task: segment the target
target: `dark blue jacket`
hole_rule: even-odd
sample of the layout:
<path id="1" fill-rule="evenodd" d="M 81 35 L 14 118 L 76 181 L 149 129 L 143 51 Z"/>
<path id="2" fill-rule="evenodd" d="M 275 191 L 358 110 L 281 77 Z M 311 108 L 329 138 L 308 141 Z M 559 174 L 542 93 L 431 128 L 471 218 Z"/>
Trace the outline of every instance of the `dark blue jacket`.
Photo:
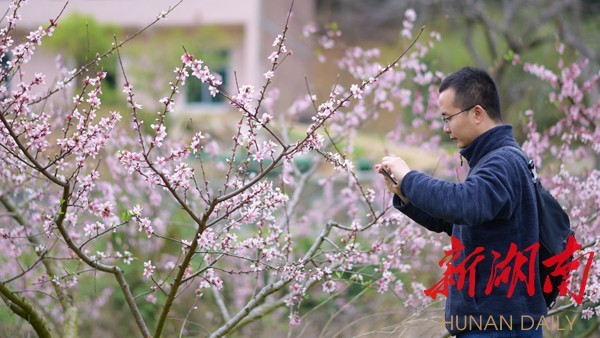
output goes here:
<path id="1" fill-rule="evenodd" d="M 508 281 L 493 287 L 490 294 L 485 294 L 494 259 L 492 249 L 500 254 L 496 264 L 505 258 L 512 242 L 520 252 L 530 257 L 524 250 L 538 241 L 538 218 L 536 209 L 535 192 L 528 167 L 523 157 L 509 149 L 501 149 L 490 156 L 461 183 L 453 183 L 436 179 L 417 171 L 410 171 L 402 181 L 400 190 L 411 201 L 403 206 L 397 195 L 394 199 L 394 206 L 416 222 L 434 232 L 445 232 L 457 238 L 466 247 L 453 265 L 457 265 L 477 247 L 483 247 L 483 260 L 476 265 L 474 297 L 470 297 L 468 293 L 470 283 L 468 274 L 461 291 L 454 285 L 450 285 L 445 310 L 445 327 L 454 335 L 462 330 L 479 330 L 477 323 L 481 317 L 484 325 L 491 316 L 497 325 L 503 320 L 512 320 L 513 329 L 521 329 L 521 319 L 525 317 L 524 328 L 530 327 L 529 318 L 536 320 L 547 313 L 539 279 L 537 256 L 535 262 L 534 293 L 531 297 L 527 291 L 527 285 L 521 281 L 517 281 L 512 297 L 508 297 L 512 275 L 511 268 Z M 504 146 L 518 147 L 510 125 L 500 125 L 477 137 L 470 145 L 460 151 L 467 162 L 472 169 L 485 154 Z M 521 269 L 527 276 L 529 266 L 527 262 Z M 488 325 L 487 329 L 496 329 Z"/>

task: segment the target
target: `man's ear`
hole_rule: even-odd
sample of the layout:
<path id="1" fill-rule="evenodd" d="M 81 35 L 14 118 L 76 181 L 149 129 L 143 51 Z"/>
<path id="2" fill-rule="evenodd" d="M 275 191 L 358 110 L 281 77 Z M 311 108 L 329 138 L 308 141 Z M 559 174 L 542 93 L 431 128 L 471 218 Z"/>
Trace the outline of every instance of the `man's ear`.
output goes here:
<path id="1" fill-rule="evenodd" d="M 475 119 L 477 123 L 480 123 L 484 121 L 486 117 L 489 117 L 484 108 L 479 105 L 478 105 L 474 107 L 473 112 Z"/>

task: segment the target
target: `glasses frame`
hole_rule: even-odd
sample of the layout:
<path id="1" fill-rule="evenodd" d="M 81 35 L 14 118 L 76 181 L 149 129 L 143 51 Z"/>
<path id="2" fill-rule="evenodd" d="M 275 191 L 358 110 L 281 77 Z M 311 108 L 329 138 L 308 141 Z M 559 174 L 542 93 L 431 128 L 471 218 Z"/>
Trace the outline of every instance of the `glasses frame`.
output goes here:
<path id="1" fill-rule="evenodd" d="M 447 116 L 441 116 L 441 118 L 443 125 L 447 125 L 453 117 L 462 113 L 467 112 L 476 107 L 479 104 L 476 104 L 472 106 L 454 114 Z"/>

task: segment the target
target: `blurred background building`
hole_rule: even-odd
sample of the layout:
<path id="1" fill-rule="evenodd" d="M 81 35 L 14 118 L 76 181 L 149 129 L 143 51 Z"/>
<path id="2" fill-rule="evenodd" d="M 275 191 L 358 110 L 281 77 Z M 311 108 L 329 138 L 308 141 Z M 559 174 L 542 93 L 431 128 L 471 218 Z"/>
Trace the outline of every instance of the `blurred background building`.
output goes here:
<path id="1" fill-rule="evenodd" d="M 252 84 L 256 86 L 264 82 L 264 73 L 271 68 L 267 57 L 276 49 L 272 45 L 275 38 L 282 31 L 290 5 L 289 1 L 269 0 L 226 0 L 214 1 L 202 0 L 198 1 L 183 1 L 165 18 L 126 45 L 121 52 L 127 76 L 137 90 L 136 97 L 142 103 L 152 106 L 158 104 L 158 100 L 169 93 L 168 82 L 175 80 L 173 69 L 181 64 L 179 56 L 186 50 L 205 60 L 212 70 L 220 74 L 223 80 L 223 87 L 227 93 L 237 93 L 236 85 Z M 57 71 L 55 56 L 58 50 L 62 55 L 69 70 L 86 63 L 97 52 L 101 53 L 110 48 L 114 34 L 119 42 L 139 31 L 176 3 L 176 1 L 116 0 L 101 1 L 93 0 L 81 0 L 71 1 L 65 6 L 65 1 L 47 0 L 36 0 L 28 3 L 20 12 L 23 18 L 18 27 L 22 36 L 41 25 L 46 25 L 64 9 L 53 38 L 48 47 L 44 44 L 26 69 L 47 74 L 49 80 Z M 278 72 L 280 77 L 287 80 L 277 84 L 281 89 L 282 100 L 289 102 L 292 98 L 284 96 L 306 89 L 304 79 L 311 70 L 312 49 L 309 41 L 301 36 L 302 26 L 315 18 L 315 5 L 313 1 L 296 1 L 286 43 L 295 56 L 288 59 Z M 190 78 L 177 103 L 179 110 L 187 113 L 218 112 L 227 109 L 222 97 L 211 97 L 206 86 L 202 85 L 199 80 Z M 99 65 L 108 72 L 108 85 L 120 91 L 124 80 L 116 57 L 109 57 L 109 63 Z"/>
<path id="2" fill-rule="evenodd" d="M 533 85 L 535 79 L 510 63 L 514 54 L 529 62 L 543 60 L 545 64 L 556 65 L 560 61 L 556 49 L 559 43 L 565 44 L 564 63 L 580 58 L 588 58 L 592 75 L 599 69 L 600 45 L 596 35 L 600 27 L 600 2 L 593 0 L 513 0 L 509 1 L 441 0 L 296 0 L 286 43 L 293 53 L 279 68 L 272 87 L 279 89 L 276 108 L 287 110 L 293 100 L 308 93 L 307 84 L 321 103 L 335 83 L 347 84 L 336 63 L 347 47 L 381 48 L 381 63 L 392 61 L 410 42 L 401 36 L 404 13 L 409 7 L 417 12 L 416 30 L 425 25 L 423 43 L 430 32 L 441 32 L 442 39 L 422 58 L 431 70 L 447 73 L 467 65 L 474 65 L 488 70 L 497 81 L 505 115 L 509 123 L 518 123 L 519 113 L 529 108 L 544 109 L 548 89 Z M 121 52 L 127 75 L 136 90 L 136 98 L 147 107 L 159 107 L 158 100 L 169 93 L 168 82 L 174 79 L 173 68 L 180 66 L 179 58 L 184 49 L 201 58 L 224 79 L 223 90 L 229 94 L 236 93 L 238 85 L 253 84 L 257 92 L 265 81 L 263 75 L 270 67 L 268 56 L 274 51 L 273 40 L 282 31 L 291 1 L 273 0 L 182 1 L 168 16 L 123 47 Z M 77 0 L 68 2 L 54 37 L 45 42 L 28 67 L 49 75 L 56 71 L 55 55 L 62 54 L 69 69 L 82 65 L 94 55 L 109 49 L 115 33 L 119 41 L 136 33 L 177 2 L 172 0 Z M 184 116 L 208 112 L 222 112 L 229 109 L 222 96 L 210 97 L 207 86 L 194 79 L 190 80 L 177 98 L 177 113 Z M 22 35 L 57 16 L 65 5 L 65 0 L 32 0 L 21 11 L 23 22 L 18 25 Z M 123 80 L 117 58 L 112 56 L 98 66 L 109 73 L 107 92 L 120 93 Z M 334 49 L 325 48 L 317 37 L 327 33 L 327 27 L 335 27 L 342 33 Z M 303 28 L 314 23 L 316 38 L 303 36 Z M 548 115 L 537 123 L 550 125 L 555 118 Z M 382 118 L 379 126 L 388 127 L 390 122 Z M 111 104 L 110 93 L 102 101 Z M 597 89 L 591 98 L 598 99 Z"/>

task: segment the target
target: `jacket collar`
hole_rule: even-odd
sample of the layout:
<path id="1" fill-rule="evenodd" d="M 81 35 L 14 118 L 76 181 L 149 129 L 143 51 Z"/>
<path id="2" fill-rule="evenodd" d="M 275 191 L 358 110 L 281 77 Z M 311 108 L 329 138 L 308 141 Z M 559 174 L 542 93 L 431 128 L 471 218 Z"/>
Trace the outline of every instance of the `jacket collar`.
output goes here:
<path id="1" fill-rule="evenodd" d="M 488 153 L 503 146 L 510 146 L 519 147 L 514 138 L 512 125 L 504 124 L 495 127 L 478 136 L 471 144 L 461 150 L 460 153 L 468 162 L 470 168 L 473 168 L 482 157 Z"/>

